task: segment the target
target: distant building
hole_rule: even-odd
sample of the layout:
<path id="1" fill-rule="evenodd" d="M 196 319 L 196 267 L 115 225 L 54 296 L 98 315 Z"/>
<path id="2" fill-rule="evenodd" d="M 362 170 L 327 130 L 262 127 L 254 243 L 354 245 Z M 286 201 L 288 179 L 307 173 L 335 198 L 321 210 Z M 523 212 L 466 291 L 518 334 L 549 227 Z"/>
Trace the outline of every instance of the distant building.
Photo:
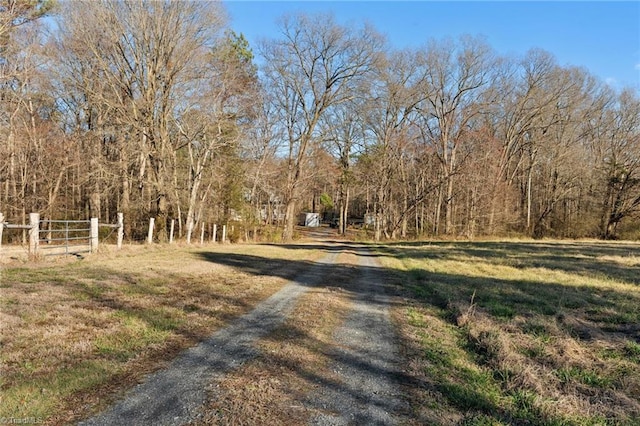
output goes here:
<path id="1" fill-rule="evenodd" d="M 312 227 L 319 227 L 320 225 L 320 214 L 318 213 L 301 213 L 299 216 L 298 224 L 301 226 Z"/>
<path id="2" fill-rule="evenodd" d="M 375 214 L 373 213 L 366 213 L 364 216 L 364 225 L 367 227 L 376 225 L 375 224 Z"/>

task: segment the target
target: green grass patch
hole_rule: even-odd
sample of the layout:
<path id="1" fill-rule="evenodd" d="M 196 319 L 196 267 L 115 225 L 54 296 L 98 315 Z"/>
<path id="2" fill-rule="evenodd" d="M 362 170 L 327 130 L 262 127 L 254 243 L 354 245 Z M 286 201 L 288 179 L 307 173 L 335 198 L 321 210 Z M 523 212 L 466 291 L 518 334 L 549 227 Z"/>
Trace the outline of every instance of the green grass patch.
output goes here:
<path id="1" fill-rule="evenodd" d="M 504 319 L 509 319 L 513 318 L 516 314 L 516 309 L 512 306 L 496 300 L 493 300 L 486 303 L 481 304 L 490 314 L 496 317 Z"/>
<path id="2" fill-rule="evenodd" d="M 602 376 L 595 371 L 578 367 L 571 367 L 567 368 L 562 368 L 555 371 L 562 384 L 567 384 L 574 381 L 590 386 L 604 388 L 608 387 L 611 383 L 610 379 Z"/>
<path id="3" fill-rule="evenodd" d="M 122 317 L 122 326 L 119 331 L 102 336 L 96 339 L 95 346 L 99 354 L 109 358 L 114 358 L 120 361 L 127 361 L 143 351 L 154 345 L 158 345 L 165 341 L 170 335 L 169 330 L 163 326 L 167 319 L 160 321 L 156 320 L 160 327 L 144 319 L 144 315 L 138 316 L 129 313 L 117 315 Z M 169 320 L 170 324 L 175 321 Z"/>
<path id="4" fill-rule="evenodd" d="M 103 383 L 118 371 L 117 367 L 110 363 L 94 360 L 96 361 L 83 361 L 72 367 L 62 368 L 49 376 L 27 380 L 3 390 L 0 414 L 2 418 L 13 418 L 17 419 L 36 418 L 42 422 L 54 413 L 67 396 L 86 390 Z"/>
<path id="5" fill-rule="evenodd" d="M 640 363 L 640 343 L 633 341 L 629 340 L 624 343 L 624 352 L 625 356 L 629 357 L 629 359 L 637 363 Z"/>

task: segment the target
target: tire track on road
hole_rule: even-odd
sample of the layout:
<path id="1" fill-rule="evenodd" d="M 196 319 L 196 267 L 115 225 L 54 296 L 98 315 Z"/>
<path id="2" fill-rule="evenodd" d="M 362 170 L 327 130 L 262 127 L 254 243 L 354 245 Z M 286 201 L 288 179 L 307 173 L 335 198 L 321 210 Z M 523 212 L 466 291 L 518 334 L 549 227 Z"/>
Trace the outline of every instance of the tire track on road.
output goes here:
<path id="1" fill-rule="evenodd" d="M 334 334 L 336 349 L 331 352 L 335 362 L 332 368 L 341 379 L 342 385 L 321 388 L 310 400 L 309 405 L 324 412 L 311 421 L 315 425 L 391 425 L 403 421 L 401 416 L 405 409 L 397 381 L 401 371 L 395 331 L 389 315 L 389 297 L 386 295 L 379 264 L 368 250 L 361 249 L 357 252 L 362 273 L 359 278 L 346 289 L 355 293 L 352 309 L 344 323 Z"/>

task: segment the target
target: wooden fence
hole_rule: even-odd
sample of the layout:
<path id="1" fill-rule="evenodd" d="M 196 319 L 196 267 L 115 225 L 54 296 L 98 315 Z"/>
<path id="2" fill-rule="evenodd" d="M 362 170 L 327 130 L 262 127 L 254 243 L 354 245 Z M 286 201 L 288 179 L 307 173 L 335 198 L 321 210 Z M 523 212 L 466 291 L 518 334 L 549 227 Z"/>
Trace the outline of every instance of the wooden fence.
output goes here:
<path id="1" fill-rule="evenodd" d="M 124 232 L 124 220 L 122 212 L 117 214 L 118 220 L 116 224 L 109 224 L 99 223 L 97 218 L 92 218 L 88 220 L 41 220 L 39 213 L 29 213 L 29 224 L 13 224 L 5 222 L 5 216 L 0 212 L 0 252 L 2 248 L 3 231 L 19 230 L 28 231 L 28 255 L 58 255 L 88 253 L 96 253 L 99 245 L 99 227 L 105 227 L 117 229 L 117 249 L 122 247 Z M 229 238 L 226 225 L 209 224 L 208 232 L 210 242 L 229 243 Z M 150 218 L 147 239 L 147 243 L 152 243 L 154 239 L 155 218 Z M 175 219 L 170 222 L 169 243 L 174 243 Z M 200 244 L 205 244 L 205 230 L 207 225 L 200 223 Z M 191 244 L 191 238 L 187 238 L 187 243 Z M 254 239 L 256 233 L 254 228 Z"/>
<path id="2" fill-rule="evenodd" d="M 213 224 L 210 233 L 210 241 L 213 242 L 228 243 L 227 230 L 227 225 L 222 225 L 220 234 L 218 234 L 218 224 Z M 149 244 L 153 243 L 154 239 L 155 223 L 155 218 L 149 218 L 149 225 L 146 242 Z M 174 241 L 175 223 L 175 219 L 170 220 L 170 227 L 168 239 L 171 245 Z M 204 244 L 205 240 L 205 230 L 206 224 L 201 222 L 200 237 L 200 244 Z M 191 233 L 187 233 L 187 244 L 191 244 L 191 240 L 192 238 Z"/>

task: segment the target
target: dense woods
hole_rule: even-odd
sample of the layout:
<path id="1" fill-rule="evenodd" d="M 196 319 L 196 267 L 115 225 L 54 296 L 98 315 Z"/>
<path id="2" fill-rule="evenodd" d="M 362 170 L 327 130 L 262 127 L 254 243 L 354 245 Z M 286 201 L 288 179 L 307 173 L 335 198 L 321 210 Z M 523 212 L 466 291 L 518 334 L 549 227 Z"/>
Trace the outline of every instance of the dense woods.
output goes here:
<path id="1" fill-rule="evenodd" d="M 201 2 L 81 0 L 56 4 L 47 0 L 5 0 L 0 3 L 0 210 L 9 222 L 24 223 L 30 211 L 52 219 L 98 218 L 114 223 L 116 212 L 124 212 L 127 239 L 143 239 L 149 217 L 155 217 L 160 241 L 166 238 L 169 220 L 175 219 L 180 237 L 188 240 L 201 223 L 235 223 L 237 228 L 258 229 L 273 238 L 291 239 L 299 211 L 319 211 L 328 220 L 335 218 L 342 233 L 354 222 L 368 227 L 375 239 L 445 236 L 457 237 L 500 236 L 640 238 L 640 99 L 637 89 L 614 90 L 583 68 L 560 66 L 551 53 L 536 48 L 517 57 L 501 57 L 480 36 L 425 41 L 422 48 L 399 50 L 389 46 L 371 25 L 345 26 L 329 15 L 296 15 L 281 18 L 281 35 L 254 47 L 228 27 L 221 2 Z"/>

